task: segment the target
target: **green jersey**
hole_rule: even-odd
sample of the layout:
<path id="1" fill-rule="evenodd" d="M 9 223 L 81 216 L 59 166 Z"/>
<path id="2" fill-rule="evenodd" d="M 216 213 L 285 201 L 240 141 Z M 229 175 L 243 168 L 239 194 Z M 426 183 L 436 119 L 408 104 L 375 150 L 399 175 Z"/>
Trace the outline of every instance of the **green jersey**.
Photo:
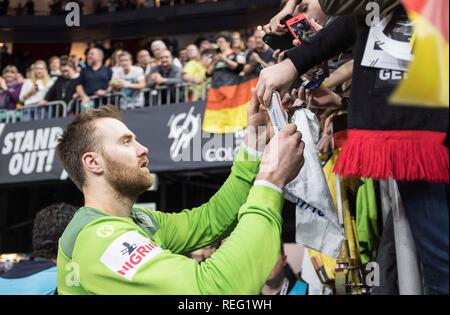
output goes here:
<path id="1" fill-rule="evenodd" d="M 60 240 L 57 262 L 59 294 L 162 294 L 166 295 L 183 294 L 189 295 L 212 294 L 258 294 L 279 257 L 280 247 L 282 194 L 270 187 L 253 185 L 259 166 L 259 159 L 251 156 L 246 149 L 241 148 L 234 163 L 229 177 L 221 188 L 206 204 L 194 209 L 172 214 L 137 208 L 131 209 L 129 217 L 118 217 L 110 216 L 98 209 L 82 208 L 77 211 Z M 183 255 L 214 243 L 227 237 L 228 238 L 218 250 L 206 261 L 199 263 Z"/>

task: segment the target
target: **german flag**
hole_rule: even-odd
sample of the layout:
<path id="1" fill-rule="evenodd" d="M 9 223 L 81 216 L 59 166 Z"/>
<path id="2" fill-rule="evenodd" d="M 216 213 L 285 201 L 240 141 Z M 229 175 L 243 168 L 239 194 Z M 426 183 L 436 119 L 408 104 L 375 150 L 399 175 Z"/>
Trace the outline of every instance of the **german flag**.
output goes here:
<path id="1" fill-rule="evenodd" d="M 256 86 L 258 78 L 253 76 L 246 76 L 242 77 L 230 71 L 220 71 L 219 75 L 213 77 L 213 84 L 208 93 L 207 102 L 203 124 L 203 131 L 209 133 L 216 133 L 220 134 L 233 133 L 247 127 L 247 109 L 250 103 L 251 97 L 251 89 Z"/>
<path id="2" fill-rule="evenodd" d="M 449 0 L 402 0 L 403 5 L 407 11 L 410 18 L 415 23 L 415 31 L 413 53 L 414 59 L 410 65 L 407 77 L 393 94 L 389 101 L 394 104 L 403 104 L 436 107 L 449 107 Z"/>

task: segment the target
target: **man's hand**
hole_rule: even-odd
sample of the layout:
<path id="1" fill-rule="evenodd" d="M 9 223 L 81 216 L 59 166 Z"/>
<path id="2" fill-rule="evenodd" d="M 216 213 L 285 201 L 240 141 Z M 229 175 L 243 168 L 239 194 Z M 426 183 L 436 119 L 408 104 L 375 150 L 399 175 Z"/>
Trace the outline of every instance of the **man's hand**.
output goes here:
<path id="1" fill-rule="evenodd" d="M 279 35 L 283 35 L 284 34 L 288 31 L 286 26 L 282 24 L 281 23 L 281 22 L 285 17 L 289 15 L 293 15 L 297 4 L 297 0 L 289 0 L 281 11 L 271 19 L 270 23 L 264 26 L 264 28 L 265 32 L 271 34 L 271 33 Z"/>
<path id="2" fill-rule="evenodd" d="M 246 135 L 244 142 L 247 146 L 258 151 L 262 152 L 267 144 L 270 140 L 273 135 L 273 130 L 266 108 L 259 103 L 256 94 L 256 90 L 252 88 L 252 97 L 251 102 L 248 109 L 248 125 Z"/>
<path id="3" fill-rule="evenodd" d="M 158 85 L 164 84 L 166 82 L 165 78 L 162 77 L 161 74 L 157 73 L 153 73 L 151 76 L 151 80 Z"/>
<path id="4" fill-rule="evenodd" d="M 81 104 L 84 105 L 88 104 L 91 100 L 90 99 L 88 96 L 84 96 L 86 97 L 81 98 Z"/>
<path id="5" fill-rule="evenodd" d="M 260 56 L 255 52 L 254 51 L 251 55 L 250 59 L 250 63 L 253 64 L 261 64 L 262 62 L 262 60 Z"/>
<path id="6" fill-rule="evenodd" d="M 258 82 L 256 87 L 257 95 L 259 102 L 268 108 L 270 105 L 272 94 L 276 89 L 279 93 L 282 98 L 289 90 L 293 82 L 294 82 L 298 75 L 297 71 L 294 65 L 290 59 L 287 59 L 280 63 L 264 69 L 261 71 Z"/>
<path id="7" fill-rule="evenodd" d="M 117 85 L 121 88 L 127 88 L 129 85 L 130 84 L 126 81 L 122 79 L 120 79 L 119 78 L 118 83 Z"/>
<path id="8" fill-rule="evenodd" d="M 102 97 L 100 96 L 105 96 L 107 92 L 108 91 L 100 89 L 96 91 L 95 94 L 96 95 Z"/>
<path id="9" fill-rule="evenodd" d="M 294 124 L 290 124 L 277 133 L 267 146 L 264 152 L 260 167 L 260 171 L 257 177 L 257 180 L 264 180 L 273 184 L 282 189 L 290 182 L 295 179 L 303 166 L 304 162 L 303 152 L 305 145 L 302 139 L 301 133 L 297 131 L 297 126 Z"/>
<path id="10" fill-rule="evenodd" d="M 323 85 L 314 90 L 309 90 L 302 86 L 299 91 L 298 97 L 302 101 L 307 104 L 307 108 L 314 107 L 338 107 L 342 105 L 342 98 L 338 95 Z"/>

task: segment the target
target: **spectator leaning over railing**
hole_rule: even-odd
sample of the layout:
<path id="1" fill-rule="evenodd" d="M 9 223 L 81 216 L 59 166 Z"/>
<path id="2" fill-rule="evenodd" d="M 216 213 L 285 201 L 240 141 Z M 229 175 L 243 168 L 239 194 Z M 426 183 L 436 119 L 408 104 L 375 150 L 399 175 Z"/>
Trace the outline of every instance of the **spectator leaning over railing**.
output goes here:
<path id="1" fill-rule="evenodd" d="M 174 64 L 172 55 L 170 51 L 166 49 L 160 53 L 160 60 L 161 64 L 152 68 L 150 75 L 146 78 L 148 86 L 152 88 L 156 86 L 169 86 L 168 90 L 162 90 L 161 93 L 162 98 L 165 102 L 168 98 L 166 93 L 170 93 L 170 102 L 175 102 L 175 86 L 182 83 L 182 69 L 175 65 Z"/>
<path id="2" fill-rule="evenodd" d="M 181 68 L 174 64 L 172 54 L 169 50 L 165 49 L 160 54 L 160 60 L 161 64 L 157 66 L 152 69 L 150 74 L 147 78 L 148 85 L 152 86 L 159 85 L 174 85 L 182 83 L 182 75 Z"/>
<path id="3" fill-rule="evenodd" d="M 20 100 L 24 105 L 25 107 L 30 106 L 39 102 L 43 100 L 47 92 L 54 82 L 50 77 L 48 73 L 46 62 L 42 60 L 39 60 L 34 63 L 30 72 L 30 77 L 24 80 L 20 95 Z"/>
<path id="4" fill-rule="evenodd" d="M 137 62 L 136 66 L 137 66 L 143 69 L 144 73 L 145 77 L 146 76 L 150 73 L 152 60 L 151 56 L 148 50 L 144 49 L 143 49 L 139 51 L 136 56 Z"/>
<path id="5" fill-rule="evenodd" d="M 3 75 L 0 79 L 0 110 L 12 110 L 16 109 L 19 98 L 20 92 L 22 87 L 22 83 L 18 81 L 18 71 L 16 67 L 10 65 L 3 68 Z"/>
<path id="6" fill-rule="evenodd" d="M 46 104 L 47 102 L 64 101 L 67 105 L 73 99 L 76 93 L 76 87 L 78 83 L 77 77 L 76 66 L 72 61 L 66 60 L 61 62 L 61 76 L 57 79 L 53 85 L 49 90 L 45 96 L 44 100 L 39 103 L 42 104 Z"/>
<path id="7" fill-rule="evenodd" d="M 132 56 L 129 52 L 125 51 L 119 55 L 119 62 L 120 68 L 113 76 L 113 78 L 110 84 L 112 91 L 117 91 L 125 94 L 127 98 L 126 103 L 127 107 L 129 105 L 133 107 L 144 107 L 144 98 L 143 94 L 141 90 L 145 88 L 146 85 L 144 72 L 142 68 L 132 65 Z"/>
<path id="8" fill-rule="evenodd" d="M 90 103 L 90 96 L 102 96 L 106 95 L 109 84 L 112 77 L 112 70 L 103 66 L 103 51 L 97 48 L 90 48 L 87 59 L 89 65 L 82 70 L 78 79 L 78 84 L 76 88 L 77 93 L 81 99 L 84 106 Z"/>

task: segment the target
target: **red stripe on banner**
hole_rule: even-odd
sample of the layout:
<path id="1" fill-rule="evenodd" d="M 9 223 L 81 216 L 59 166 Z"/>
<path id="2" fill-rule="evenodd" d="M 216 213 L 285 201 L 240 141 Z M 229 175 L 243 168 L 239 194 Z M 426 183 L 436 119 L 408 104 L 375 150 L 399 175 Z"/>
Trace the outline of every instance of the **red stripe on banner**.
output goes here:
<path id="1" fill-rule="evenodd" d="M 218 88 L 210 88 L 208 92 L 208 98 L 206 108 L 208 110 L 218 110 L 234 108 L 241 106 L 247 103 L 251 100 L 251 89 L 256 86 L 257 78 L 256 78 L 234 86 L 225 86 Z"/>
<path id="2" fill-rule="evenodd" d="M 348 130 L 348 138 L 342 149 L 334 169 L 335 173 L 350 177 L 364 177 L 376 179 L 387 179 L 391 177 L 401 181 L 425 181 L 445 183 L 449 183 L 449 150 L 444 145 L 446 134 L 442 132 L 422 131 L 394 131 L 360 130 Z"/>

